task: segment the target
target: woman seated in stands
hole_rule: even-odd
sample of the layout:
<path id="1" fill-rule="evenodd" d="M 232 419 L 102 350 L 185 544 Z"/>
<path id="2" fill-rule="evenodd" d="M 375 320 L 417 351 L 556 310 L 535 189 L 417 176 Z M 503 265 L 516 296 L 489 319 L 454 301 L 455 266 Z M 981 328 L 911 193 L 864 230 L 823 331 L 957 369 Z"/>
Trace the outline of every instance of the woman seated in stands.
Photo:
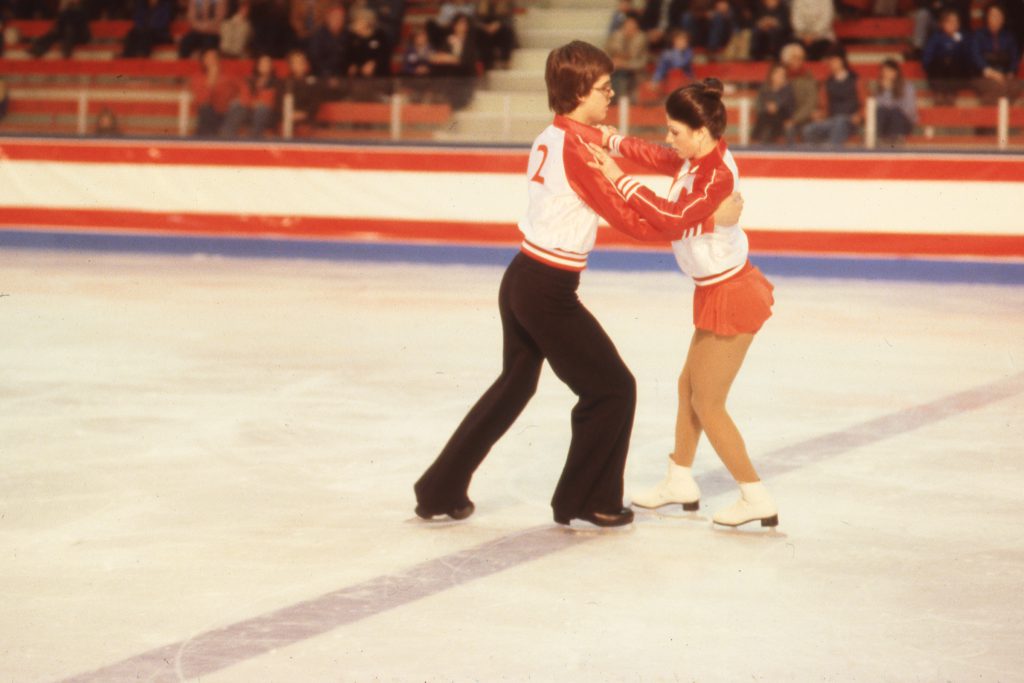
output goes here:
<path id="1" fill-rule="evenodd" d="M 815 143 L 827 142 L 833 147 L 841 147 L 861 123 L 860 100 L 856 75 L 849 67 L 845 56 L 837 50 L 825 59 L 830 74 L 824 85 L 826 100 L 826 109 L 816 111 L 813 116 L 813 121 L 803 128 L 803 138 L 806 142 Z"/>
<path id="2" fill-rule="evenodd" d="M 958 91 L 964 88 L 973 74 L 973 66 L 969 43 L 960 30 L 960 20 L 956 9 L 945 9 L 940 15 L 939 29 L 930 36 L 925 46 L 922 58 L 922 65 L 927 75 L 930 88 L 934 94 L 935 103 L 945 105 L 952 104 Z"/>
<path id="3" fill-rule="evenodd" d="M 875 86 L 877 133 L 880 142 L 891 146 L 902 142 L 905 137 L 911 133 L 917 120 L 916 93 L 914 86 L 904 79 L 899 65 L 895 60 L 887 59 L 882 63 L 879 82 Z"/>
<path id="4" fill-rule="evenodd" d="M 476 31 L 480 58 L 486 71 L 498 65 L 502 68 L 507 68 L 516 40 L 514 26 L 515 6 L 512 0 L 479 0 L 475 11 Z"/>
<path id="5" fill-rule="evenodd" d="M 469 16 L 460 13 L 455 19 L 452 25 L 452 30 L 446 41 L 446 49 L 440 50 L 434 53 L 432 70 L 435 75 L 448 78 L 444 85 L 444 89 L 453 108 L 460 109 L 466 106 L 472 98 L 477 73 L 478 53 L 474 27 Z"/>
<path id="6" fill-rule="evenodd" d="M 248 87 L 252 105 L 251 112 L 250 135 L 257 139 L 264 137 L 267 133 L 272 131 L 279 118 L 279 105 L 282 89 L 282 85 L 275 72 L 273 59 L 268 55 L 261 55 L 255 61 L 253 73 L 248 82 Z"/>
<path id="7" fill-rule="evenodd" d="M 1015 78 L 1020 64 L 1020 52 L 1017 40 L 1006 25 L 1006 13 L 1003 5 L 992 3 L 986 7 L 983 26 L 974 33 L 971 47 L 974 66 L 980 76 L 974 80 L 973 84 L 983 102 L 987 104 L 995 103 L 999 98 L 1006 97 L 1013 101 L 1020 95 L 1021 89 L 1019 81 Z"/>
<path id="8" fill-rule="evenodd" d="M 793 88 L 788 81 L 785 67 L 781 64 L 776 64 L 771 67 L 767 78 L 759 91 L 755 105 L 757 117 L 752 134 L 752 140 L 756 143 L 769 145 L 777 143 L 785 137 L 788 137 L 787 132 L 793 124 L 792 119 L 796 104 Z"/>
<path id="9" fill-rule="evenodd" d="M 386 33 L 377 27 L 375 14 L 372 9 L 358 8 L 352 11 L 350 23 L 346 38 L 347 46 L 345 72 L 352 78 L 383 78 L 390 75 L 390 58 L 391 52 Z"/>

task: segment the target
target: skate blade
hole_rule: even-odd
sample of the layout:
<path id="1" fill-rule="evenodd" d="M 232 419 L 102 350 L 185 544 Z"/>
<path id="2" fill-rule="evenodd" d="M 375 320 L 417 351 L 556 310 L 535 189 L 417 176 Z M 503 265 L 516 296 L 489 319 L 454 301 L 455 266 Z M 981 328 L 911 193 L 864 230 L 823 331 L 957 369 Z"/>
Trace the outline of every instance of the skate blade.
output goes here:
<path id="1" fill-rule="evenodd" d="M 631 533 L 635 530 L 636 522 L 634 521 L 626 525 L 614 526 L 599 526 L 583 520 L 576 519 L 572 519 L 568 525 L 555 523 L 555 526 L 567 533 L 582 535 L 606 535 Z"/>

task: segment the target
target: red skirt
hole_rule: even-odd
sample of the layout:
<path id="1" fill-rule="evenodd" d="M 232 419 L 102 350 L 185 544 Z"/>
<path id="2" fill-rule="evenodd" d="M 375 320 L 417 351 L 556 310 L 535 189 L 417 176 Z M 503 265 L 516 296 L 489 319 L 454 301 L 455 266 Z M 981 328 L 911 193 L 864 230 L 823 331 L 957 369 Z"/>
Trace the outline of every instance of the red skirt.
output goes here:
<path id="1" fill-rule="evenodd" d="M 748 262 L 740 272 L 724 281 L 709 286 L 697 286 L 694 293 L 693 318 L 695 327 L 722 336 L 733 336 L 743 333 L 756 333 L 772 314 L 771 308 L 774 303 L 773 292 L 774 288 L 761 271 Z"/>

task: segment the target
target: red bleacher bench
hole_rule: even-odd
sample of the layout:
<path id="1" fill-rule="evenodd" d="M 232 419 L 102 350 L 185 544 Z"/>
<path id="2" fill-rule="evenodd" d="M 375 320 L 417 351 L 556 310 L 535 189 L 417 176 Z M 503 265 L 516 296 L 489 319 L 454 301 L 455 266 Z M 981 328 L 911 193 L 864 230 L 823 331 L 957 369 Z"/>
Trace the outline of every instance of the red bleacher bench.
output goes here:
<path id="1" fill-rule="evenodd" d="M 391 122 L 391 105 L 387 103 L 341 102 L 330 102 L 320 105 L 317 114 L 317 121 L 321 123 L 336 124 L 366 124 L 386 126 Z M 403 124 L 414 125 L 430 125 L 439 126 L 445 124 L 451 118 L 452 110 L 448 104 L 410 104 L 402 104 L 400 117 Z"/>
<path id="2" fill-rule="evenodd" d="M 133 22 L 129 20 L 97 20 L 90 22 L 89 26 L 93 41 L 122 41 L 131 28 Z M 23 39 L 31 39 L 39 37 L 49 31 L 54 26 L 54 20 L 13 20 L 8 22 L 9 26 L 17 29 Z M 188 31 L 188 22 L 179 20 L 172 23 L 171 30 L 172 36 L 179 37 Z"/>
<path id="3" fill-rule="evenodd" d="M 910 37 L 912 30 L 912 23 L 909 18 L 899 17 L 871 17 L 860 19 L 836 22 L 834 30 L 838 39 L 843 40 L 902 40 Z"/>

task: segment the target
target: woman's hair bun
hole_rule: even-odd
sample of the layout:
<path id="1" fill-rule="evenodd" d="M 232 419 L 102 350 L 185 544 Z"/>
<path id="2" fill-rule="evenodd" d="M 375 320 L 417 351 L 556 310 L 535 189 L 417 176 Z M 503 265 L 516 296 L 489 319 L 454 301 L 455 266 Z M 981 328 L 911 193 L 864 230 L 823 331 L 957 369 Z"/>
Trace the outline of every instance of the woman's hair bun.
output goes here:
<path id="1" fill-rule="evenodd" d="M 724 92 L 724 84 L 717 78 L 710 77 L 704 79 L 702 83 L 706 94 L 716 96 L 720 99 Z"/>

